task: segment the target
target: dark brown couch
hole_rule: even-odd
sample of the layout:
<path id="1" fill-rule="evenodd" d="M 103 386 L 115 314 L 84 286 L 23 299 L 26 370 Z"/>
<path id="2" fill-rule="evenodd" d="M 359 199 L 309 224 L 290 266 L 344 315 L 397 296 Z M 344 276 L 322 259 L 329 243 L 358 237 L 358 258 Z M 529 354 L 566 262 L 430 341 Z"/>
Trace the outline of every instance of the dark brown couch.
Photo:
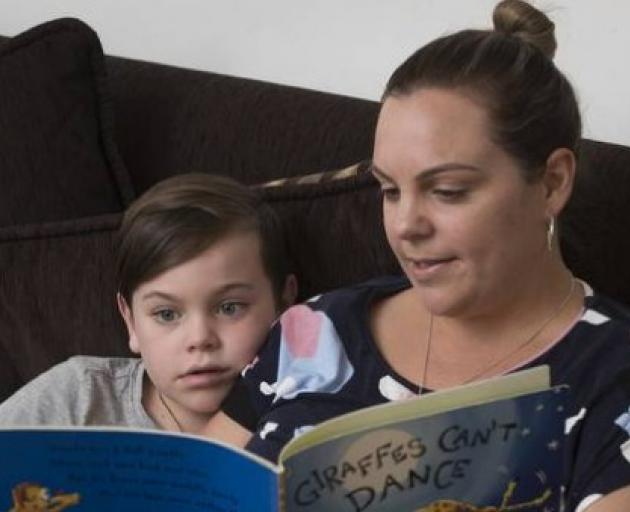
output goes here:
<path id="1" fill-rule="evenodd" d="M 195 171 L 230 175 L 248 184 L 345 168 L 370 158 L 378 105 L 374 102 L 245 79 L 113 57 L 103 57 L 97 35 L 79 21 L 67 19 L 46 24 L 10 39 L 0 39 L 0 362 L 0 400 L 47 367 L 74 354 L 116 355 L 127 353 L 123 326 L 115 310 L 114 237 L 120 216 L 129 201 L 157 181 L 176 173 Z M 381 226 L 378 190 L 369 174 L 359 172 L 344 179 L 296 180 L 263 192 L 286 223 L 289 247 L 301 285 L 301 297 L 370 277 L 399 270 L 387 246 Z M 630 148 L 584 139 L 580 153 L 580 173 L 576 192 L 562 219 L 562 246 L 571 269 L 597 288 L 630 306 Z"/>

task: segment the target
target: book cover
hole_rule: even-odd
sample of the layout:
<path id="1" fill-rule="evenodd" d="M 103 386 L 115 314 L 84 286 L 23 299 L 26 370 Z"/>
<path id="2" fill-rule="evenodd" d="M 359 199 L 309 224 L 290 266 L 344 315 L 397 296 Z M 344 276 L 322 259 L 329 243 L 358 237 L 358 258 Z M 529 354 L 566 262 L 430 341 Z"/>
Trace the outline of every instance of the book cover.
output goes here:
<path id="1" fill-rule="evenodd" d="M 199 437 L 155 431 L 139 431 L 128 429 L 103 429 L 88 427 L 63 429 L 41 428 L 0 431 L 0 448 L 3 463 L 0 469 L 0 511 L 23 512 L 75 511 L 106 512 L 114 511 L 243 512 L 247 511 L 276 512 L 280 510 L 278 473 L 272 464 Z"/>
<path id="2" fill-rule="evenodd" d="M 122 510 L 245 512 L 389 512 L 433 512 L 451 510 L 536 510 L 559 511 L 561 467 L 567 387 L 549 387 L 548 368 L 542 367 L 406 400 L 372 407 L 325 422 L 287 444 L 281 455 L 278 467 L 243 451 L 201 437 L 164 432 L 106 428 L 30 428 L 0 430 L 0 447 L 4 463 L 0 471 L 0 511 Z"/>

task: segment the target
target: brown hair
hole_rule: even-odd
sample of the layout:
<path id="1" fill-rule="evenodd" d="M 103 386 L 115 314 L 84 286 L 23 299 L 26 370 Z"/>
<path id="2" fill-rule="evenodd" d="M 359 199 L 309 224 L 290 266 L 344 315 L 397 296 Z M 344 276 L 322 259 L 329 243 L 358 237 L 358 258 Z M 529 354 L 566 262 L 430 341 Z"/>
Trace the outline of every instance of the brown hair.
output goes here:
<path id="1" fill-rule="evenodd" d="M 205 174 L 190 173 L 175 176 L 158 183 L 133 202 L 124 215 L 118 234 L 118 255 L 117 264 L 119 292 L 130 305 L 133 292 L 143 283 L 170 269 L 195 257 L 226 236 L 237 231 L 253 231 L 259 234 L 261 242 L 261 255 L 263 267 L 272 284 L 277 306 L 281 306 L 282 293 L 289 268 L 282 231 L 279 220 L 271 208 L 262 199 L 256 191 L 226 177 Z"/>
<path id="2" fill-rule="evenodd" d="M 419 89 L 433 87 L 457 89 L 470 94 L 488 109 L 493 140 L 520 163 L 527 181 L 535 181 L 550 155 L 555 149 L 563 147 L 576 151 L 581 134 L 581 123 L 579 110 L 573 89 L 568 81 L 552 62 L 556 46 L 553 23 L 541 12 L 523 0 L 503 0 L 496 5 L 493 15 L 495 30 L 465 30 L 436 39 L 418 50 L 396 69 L 387 83 L 383 97 L 407 95 Z"/>

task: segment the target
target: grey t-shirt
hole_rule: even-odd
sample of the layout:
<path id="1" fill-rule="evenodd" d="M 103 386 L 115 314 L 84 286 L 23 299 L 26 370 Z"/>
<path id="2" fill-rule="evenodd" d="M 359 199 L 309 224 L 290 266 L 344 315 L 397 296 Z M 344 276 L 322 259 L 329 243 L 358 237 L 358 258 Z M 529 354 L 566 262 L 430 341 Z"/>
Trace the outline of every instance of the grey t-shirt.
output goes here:
<path id="1" fill-rule="evenodd" d="M 24 386 L 0 405 L 0 426 L 116 426 L 155 429 L 159 428 L 142 407 L 142 393 L 145 370 L 141 358 L 107 358 L 84 356 L 75 356 L 43 373 Z"/>

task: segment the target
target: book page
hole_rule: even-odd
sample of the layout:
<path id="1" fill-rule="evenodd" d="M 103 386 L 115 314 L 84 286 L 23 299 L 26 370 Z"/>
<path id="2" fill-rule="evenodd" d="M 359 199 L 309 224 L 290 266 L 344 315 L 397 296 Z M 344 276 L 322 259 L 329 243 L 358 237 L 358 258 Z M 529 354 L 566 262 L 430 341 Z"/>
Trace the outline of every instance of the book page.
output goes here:
<path id="1" fill-rule="evenodd" d="M 60 430 L 44 429 L 0 430 L 0 449 L 3 465 L 0 475 L 0 510 L 13 510 L 16 498 L 27 500 L 30 507 L 23 510 L 48 510 L 89 511 L 136 510 L 192 512 L 210 511 L 215 512 L 278 512 L 278 475 L 275 466 L 202 438 L 161 432 L 114 429 L 81 428 Z"/>

